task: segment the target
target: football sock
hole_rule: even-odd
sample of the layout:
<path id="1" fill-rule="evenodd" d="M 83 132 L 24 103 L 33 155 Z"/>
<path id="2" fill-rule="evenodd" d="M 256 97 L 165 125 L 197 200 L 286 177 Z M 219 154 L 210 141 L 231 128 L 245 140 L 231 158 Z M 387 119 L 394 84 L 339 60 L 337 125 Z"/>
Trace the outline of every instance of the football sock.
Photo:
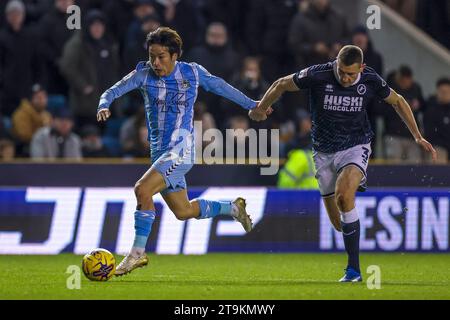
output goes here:
<path id="1" fill-rule="evenodd" d="M 145 251 L 147 240 L 150 233 L 153 222 L 155 218 L 155 212 L 151 210 L 146 211 L 137 210 L 135 213 L 135 237 L 133 245 L 132 252 L 131 250 L 132 255 L 136 257 L 142 255 Z"/>
<path id="2" fill-rule="evenodd" d="M 214 201 L 202 199 L 195 199 L 198 201 L 200 209 L 200 215 L 196 219 L 203 219 L 212 218 L 218 215 L 228 215 L 232 216 L 236 214 L 237 209 L 236 206 L 229 201 Z"/>
<path id="3" fill-rule="evenodd" d="M 356 208 L 355 208 L 350 211 L 345 213 L 341 213 L 342 231 L 344 242 L 345 248 L 348 255 L 348 266 L 360 272 L 359 257 L 360 226 L 360 222 Z"/>

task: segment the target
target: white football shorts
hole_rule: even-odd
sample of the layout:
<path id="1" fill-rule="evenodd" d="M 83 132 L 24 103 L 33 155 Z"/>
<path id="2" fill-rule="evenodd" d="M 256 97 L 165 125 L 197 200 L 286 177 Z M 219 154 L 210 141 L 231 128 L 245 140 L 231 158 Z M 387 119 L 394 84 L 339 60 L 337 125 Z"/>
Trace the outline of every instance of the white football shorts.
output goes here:
<path id="1" fill-rule="evenodd" d="M 318 151 L 314 151 L 313 156 L 316 169 L 316 178 L 318 181 L 320 190 L 322 197 L 326 197 L 334 195 L 336 181 L 339 174 L 345 167 L 353 165 L 360 169 L 363 175 L 360 186 L 365 186 L 367 180 L 367 176 L 366 172 L 371 151 L 370 143 L 366 144 L 358 145 L 345 150 L 339 151 L 335 153 L 323 153 Z"/>

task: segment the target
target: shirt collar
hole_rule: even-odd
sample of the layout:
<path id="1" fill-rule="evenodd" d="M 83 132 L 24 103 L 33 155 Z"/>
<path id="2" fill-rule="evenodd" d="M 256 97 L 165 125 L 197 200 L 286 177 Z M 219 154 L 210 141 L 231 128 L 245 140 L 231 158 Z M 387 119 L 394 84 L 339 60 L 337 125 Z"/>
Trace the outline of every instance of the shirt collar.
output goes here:
<path id="1" fill-rule="evenodd" d="M 339 84 L 341 84 L 337 71 L 337 61 L 336 59 L 333 63 L 333 73 L 335 77 L 335 78 Z M 361 77 L 361 73 L 359 73 L 357 79 L 349 86 L 353 86 L 360 82 Z"/>

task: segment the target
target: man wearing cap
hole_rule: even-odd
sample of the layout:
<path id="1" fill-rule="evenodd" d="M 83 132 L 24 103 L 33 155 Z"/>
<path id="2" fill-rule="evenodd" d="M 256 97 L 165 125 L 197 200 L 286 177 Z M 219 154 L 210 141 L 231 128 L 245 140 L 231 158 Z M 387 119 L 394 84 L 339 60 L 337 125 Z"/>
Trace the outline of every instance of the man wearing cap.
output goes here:
<path id="1" fill-rule="evenodd" d="M 46 90 L 39 84 L 34 84 L 32 90 L 31 99 L 23 99 L 18 109 L 13 113 L 12 120 L 13 127 L 12 128 L 15 138 L 24 144 L 29 144 L 35 132 L 42 127 L 51 125 L 51 114 L 46 110 L 48 99 Z"/>
<path id="2" fill-rule="evenodd" d="M 32 139 L 30 150 L 31 156 L 33 158 L 61 158 L 82 159 L 82 153 L 81 142 L 79 136 L 72 132 L 73 124 L 73 120 L 71 112 L 68 109 L 62 108 L 56 111 L 53 116 L 54 116 L 51 127 L 45 127 L 38 130 Z"/>

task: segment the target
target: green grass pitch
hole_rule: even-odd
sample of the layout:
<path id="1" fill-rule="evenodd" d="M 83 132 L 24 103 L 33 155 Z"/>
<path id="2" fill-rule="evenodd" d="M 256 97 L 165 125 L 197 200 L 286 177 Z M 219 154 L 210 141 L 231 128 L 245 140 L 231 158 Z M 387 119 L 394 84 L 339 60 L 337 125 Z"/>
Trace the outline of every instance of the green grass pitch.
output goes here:
<path id="1" fill-rule="evenodd" d="M 345 254 L 212 254 L 197 256 L 168 256 L 151 254 L 149 267 L 134 270 L 131 274 L 119 278 L 115 277 L 107 282 L 92 282 L 86 279 L 81 271 L 81 289 L 67 290 L 66 281 L 69 276 L 66 272 L 68 265 L 81 265 L 81 256 L 66 254 L 54 256 L 0 256 L 0 266 L 2 273 L 0 280 L 0 299 L 159 299 L 191 299 L 195 300 L 214 299 L 224 300 L 231 299 L 292 299 L 296 300 L 303 299 L 450 299 L 450 254 L 362 254 L 361 259 L 363 269 L 364 283 L 344 284 L 336 282 L 342 275 L 346 260 Z M 379 265 L 381 272 L 381 288 L 369 290 L 365 281 L 370 276 L 365 272 L 368 265 Z M 115 256 L 118 261 L 123 257 Z"/>

